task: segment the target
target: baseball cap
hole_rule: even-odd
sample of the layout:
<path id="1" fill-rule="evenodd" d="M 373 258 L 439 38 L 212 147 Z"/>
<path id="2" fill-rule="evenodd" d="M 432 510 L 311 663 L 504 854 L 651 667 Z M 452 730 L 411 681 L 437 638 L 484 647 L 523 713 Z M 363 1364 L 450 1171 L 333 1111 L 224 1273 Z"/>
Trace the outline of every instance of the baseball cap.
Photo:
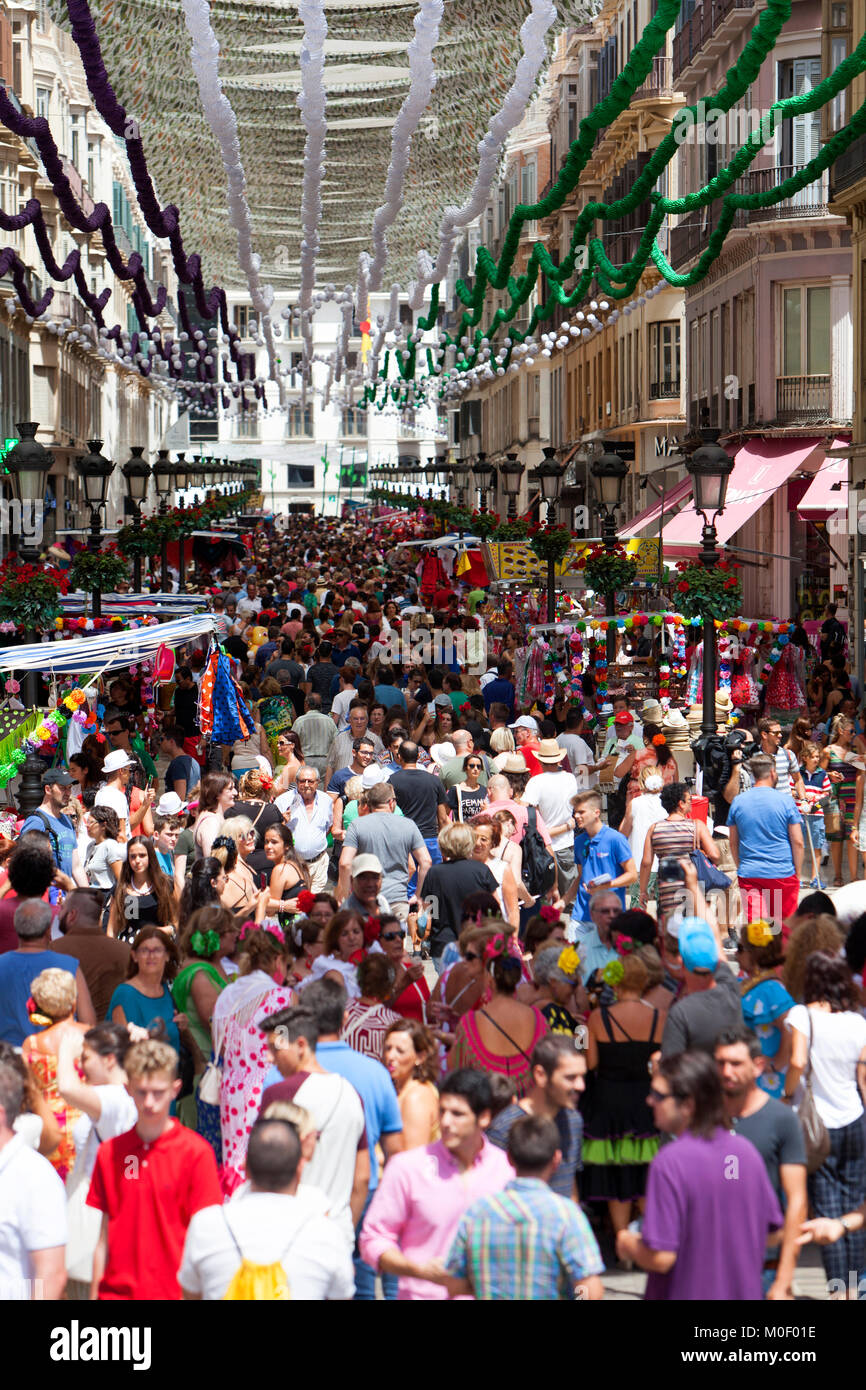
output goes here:
<path id="1" fill-rule="evenodd" d="M 709 924 L 704 919 L 697 917 L 685 917 L 680 925 L 678 936 L 680 952 L 685 970 L 714 972 L 719 960 L 719 951 L 715 936 Z"/>
<path id="2" fill-rule="evenodd" d="M 532 730 L 537 733 L 538 731 L 538 723 L 532 716 L 524 715 L 520 715 L 516 721 L 509 726 L 511 729 L 522 728 L 527 728 Z"/>
<path id="3" fill-rule="evenodd" d="M 437 705 L 450 708 L 452 707 L 452 702 L 449 696 L 443 693 L 436 696 L 433 701 L 434 705 Z"/>
<path id="4" fill-rule="evenodd" d="M 70 786 L 75 784 L 76 780 L 69 772 L 60 767 L 47 769 L 42 775 L 41 780 L 43 786 L 54 784 L 65 786 Z"/>
<path id="5" fill-rule="evenodd" d="M 362 854 L 356 856 L 352 862 L 351 871 L 351 876 L 353 879 L 359 875 L 367 872 L 379 874 L 383 873 L 382 865 L 378 857 L 372 854 Z"/>
<path id="6" fill-rule="evenodd" d="M 634 723 L 632 714 L 624 710 L 620 710 L 615 716 L 614 722 L 618 724 Z"/>

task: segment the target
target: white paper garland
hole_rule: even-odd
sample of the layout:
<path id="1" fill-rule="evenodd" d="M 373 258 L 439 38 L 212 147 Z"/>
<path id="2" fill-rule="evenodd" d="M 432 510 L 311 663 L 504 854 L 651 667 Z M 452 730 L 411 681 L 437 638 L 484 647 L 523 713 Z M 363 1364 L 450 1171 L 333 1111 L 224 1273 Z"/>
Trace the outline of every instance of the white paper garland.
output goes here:
<path id="1" fill-rule="evenodd" d="M 435 263 L 424 249 L 418 253 L 418 280 L 409 286 L 410 307 L 416 312 L 423 306 L 425 287 L 445 279 L 452 258 L 458 232 L 480 216 L 487 202 L 497 171 L 501 152 L 508 134 L 520 121 L 532 96 L 539 73 L 546 57 L 546 36 L 558 14 L 552 0 L 532 0 L 530 13 L 519 31 L 523 52 L 517 67 L 514 80 L 501 107 L 491 121 L 487 132 L 479 145 L 480 160 L 477 178 L 467 201 L 462 207 L 446 206 L 441 223 L 439 248 Z"/>
<path id="2" fill-rule="evenodd" d="M 245 274 L 253 304 L 259 316 L 261 330 L 267 348 L 271 378 L 279 382 L 282 400 L 283 386 L 278 374 L 277 354 L 270 319 L 270 311 L 274 298 L 273 287 L 262 284 L 259 277 L 261 259 L 253 250 L 251 217 L 246 195 L 246 178 L 241 158 L 237 121 L 232 107 L 223 90 L 219 72 L 219 44 L 210 21 L 210 6 L 207 0 L 181 0 L 187 29 L 192 41 L 191 58 L 206 119 L 219 145 L 227 179 L 229 219 L 237 234 L 238 261 Z"/>
<path id="3" fill-rule="evenodd" d="M 326 97 L 324 86 L 324 45 L 328 31 L 323 0 L 299 0 L 298 12 L 303 24 L 304 34 L 300 55 L 301 89 L 296 100 L 306 133 L 303 161 L 303 181 L 301 207 L 300 278 L 298 305 L 302 315 L 301 326 L 306 358 L 302 382 L 302 401 L 305 401 L 313 348 L 311 314 L 319 241 L 319 225 L 323 210 L 321 187 L 325 168 L 324 153 L 327 124 L 325 119 Z"/>

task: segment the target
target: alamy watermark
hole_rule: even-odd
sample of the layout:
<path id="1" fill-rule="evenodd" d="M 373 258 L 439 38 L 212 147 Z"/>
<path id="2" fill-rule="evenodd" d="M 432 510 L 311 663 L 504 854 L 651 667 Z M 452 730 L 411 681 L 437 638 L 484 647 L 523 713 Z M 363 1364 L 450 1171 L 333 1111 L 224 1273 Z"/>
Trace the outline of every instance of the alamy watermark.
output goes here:
<path id="1" fill-rule="evenodd" d="M 26 501 L 0 499 L 0 535 L 12 536 L 36 546 L 41 544 L 43 537 L 44 504 L 42 500 L 24 500 Z"/>
<path id="2" fill-rule="evenodd" d="M 483 626 L 467 632 L 461 629 L 420 627 L 413 629 L 405 618 L 397 627 L 393 627 L 379 638 L 379 644 L 383 649 L 380 655 L 380 663 L 388 665 L 419 664 L 450 667 L 455 659 L 468 675 L 484 675 L 488 666 L 487 633 Z"/>
<path id="3" fill-rule="evenodd" d="M 738 147 L 748 144 L 758 148 L 770 141 L 782 124 L 784 114 L 775 107 L 765 108 L 734 108 L 728 111 L 707 104 L 702 97 L 694 108 L 682 109 L 673 120 L 672 133 L 677 144 L 702 144 Z"/>

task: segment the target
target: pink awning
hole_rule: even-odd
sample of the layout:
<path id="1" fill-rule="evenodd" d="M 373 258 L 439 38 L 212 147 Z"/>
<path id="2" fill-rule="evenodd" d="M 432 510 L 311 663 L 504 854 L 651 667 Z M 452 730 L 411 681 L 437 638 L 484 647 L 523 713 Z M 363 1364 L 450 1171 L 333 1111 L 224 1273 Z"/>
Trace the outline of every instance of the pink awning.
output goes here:
<path id="1" fill-rule="evenodd" d="M 832 512 L 847 508 L 848 500 L 848 481 L 849 459 L 825 457 L 809 486 L 797 506 L 797 512 Z M 832 448 L 844 448 L 850 441 L 841 439 L 834 439 Z"/>
<path id="2" fill-rule="evenodd" d="M 658 525 L 664 505 L 665 516 L 690 495 L 692 488 L 691 479 L 687 477 L 673 486 L 636 517 L 619 533 L 620 538 L 626 540 L 636 537 L 648 527 L 654 525 L 650 537 L 658 536 Z M 666 519 L 665 526 L 665 536 L 668 523 Z"/>
<path id="3" fill-rule="evenodd" d="M 725 508 L 715 522 L 719 545 L 724 545 L 775 492 L 797 468 L 801 467 L 819 444 L 819 439 L 779 438 L 775 439 L 755 438 L 738 451 L 728 485 Z M 702 518 L 690 503 L 665 528 L 663 542 L 666 549 L 670 545 L 694 545 L 700 542 L 703 525 Z"/>

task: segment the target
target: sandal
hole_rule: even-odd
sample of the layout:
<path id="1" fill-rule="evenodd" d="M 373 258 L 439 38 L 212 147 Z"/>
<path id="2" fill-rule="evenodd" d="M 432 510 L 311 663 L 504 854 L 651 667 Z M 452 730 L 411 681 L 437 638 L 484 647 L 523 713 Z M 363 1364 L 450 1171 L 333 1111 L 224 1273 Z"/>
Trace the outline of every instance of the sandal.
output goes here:
<path id="1" fill-rule="evenodd" d="M 834 888 L 841 888 L 843 885 L 843 880 L 841 877 L 837 877 L 834 881 Z"/>

